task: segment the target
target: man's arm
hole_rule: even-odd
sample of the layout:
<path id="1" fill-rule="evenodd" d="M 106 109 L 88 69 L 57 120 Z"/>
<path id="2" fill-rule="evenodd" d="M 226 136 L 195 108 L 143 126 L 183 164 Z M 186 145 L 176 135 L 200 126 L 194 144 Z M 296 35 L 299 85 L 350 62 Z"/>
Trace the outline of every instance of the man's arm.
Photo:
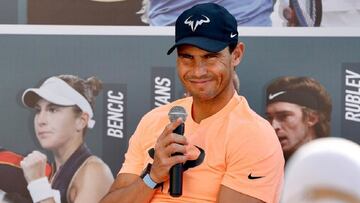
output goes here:
<path id="1" fill-rule="evenodd" d="M 244 194 L 236 191 L 232 189 L 222 185 L 220 188 L 220 191 L 217 200 L 218 203 L 231 203 L 235 202 L 240 203 L 264 203 L 264 202 L 258 199 Z"/>
<path id="2" fill-rule="evenodd" d="M 186 153 L 186 148 L 187 142 L 185 137 L 172 133 L 175 128 L 183 122 L 180 118 L 175 121 L 167 125 L 167 126 L 157 140 L 155 147 L 155 151 L 154 160 L 149 175 L 152 180 L 157 183 L 165 182 L 169 177 L 169 171 L 172 166 L 178 163 L 183 163 L 192 157 Z M 124 202 L 134 203 L 139 202 L 149 202 L 152 198 L 155 192 L 155 190 L 147 186 L 141 178 L 137 175 L 126 173 L 122 173 L 118 175 L 110 189 L 110 192 L 102 199 L 101 203 Z M 170 156 L 176 152 L 182 153 L 185 155 Z"/>
<path id="3" fill-rule="evenodd" d="M 151 199 L 155 191 L 147 186 L 139 176 L 133 174 L 129 174 L 123 173 L 125 174 L 119 174 L 112 185 L 109 192 L 101 201 L 101 203 L 116 203 L 120 201 L 124 203 L 149 202 Z"/>

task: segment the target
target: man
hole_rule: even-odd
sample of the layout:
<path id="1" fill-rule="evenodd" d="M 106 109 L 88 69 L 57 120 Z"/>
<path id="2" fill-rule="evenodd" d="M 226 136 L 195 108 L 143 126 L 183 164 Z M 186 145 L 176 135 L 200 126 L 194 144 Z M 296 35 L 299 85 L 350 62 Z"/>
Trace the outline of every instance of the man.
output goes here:
<path id="1" fill-rule="evenodd" d="M 282 184 L 284 161 L 279 143 L 273 130 L 267 121 L 263 119 L 250 109 L 245 98 L 236 94 L 232 80 L 235 68 L 240 63 L 244 49 L 244 43 L 238 43 L 237 24 L 235 18 L 225 9 L 217 4 L 208 3 L 197 5 L 183 12 L 176 21 L 176 27 L 175 45 L 169 50 L 168 55 L 177 48 L 177 67 L 178 75 L 184 87 L 189 91 L 192 96 L 181 99 L 153 110 L 143 117 L 130 140 L 124 163 L 108 195 L 103 199 L 102 203 L 117 202 L 226 202 L 255 203 L 264 202 L 273 203 L 278 202 Z M 198 156 L 202 154 L 201 150 L 205 151 L 205 158 L 201 164 L 183 172 L 183 191 L 181 197 L 173 197 L 168 194 L 169 184 L 169 170 L 174 164 L 183 163 L 187 164 L 192 160 L 198 160 Z M 189 115 L 185 121 L 180 118 L 170 123 L 167 115 L 170 109 L 175 106 L 182 106 Z M 178 127 L 183 121 L 185 125 L 185 131 L 184 136 L 173 133 L 174 129 Z M 154 155 L 152 159 L 148 150 L 153 149 Z M 175 153 L 182 153 L 182 155 L 170 156 Z M 153 163 L 151 167 L 146 167 L 149 163 Z"/>
<path id="2" fill-rule="evenodd" d="M 316 138 L 329 136 L 330 132 L 330 125 L 332 105 L 330 96 L 322 85 L 314 79 L 307 77 L 280 77 L 269 84 L 266 91 L 266 115 L 276 132 L 279 140 L 286 160 L 302 145 Z"/>

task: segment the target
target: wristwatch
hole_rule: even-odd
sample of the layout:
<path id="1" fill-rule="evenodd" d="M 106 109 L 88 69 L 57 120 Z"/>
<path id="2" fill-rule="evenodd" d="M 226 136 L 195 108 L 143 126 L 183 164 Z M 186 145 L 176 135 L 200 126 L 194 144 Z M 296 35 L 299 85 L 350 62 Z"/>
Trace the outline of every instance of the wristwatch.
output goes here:
<path id="1" fill-rule="evenodd" d="M 144 182 L 149 188 L 154 189 L 155 189 L 161 186 L 162 188 L 163 184 L 164 183 L 157 183 L 151 179 L 150 174 L 150 172 L 152 164 L 149 163 L 145 169 L 143 171 L 140 177 L 141 177 Z"/>

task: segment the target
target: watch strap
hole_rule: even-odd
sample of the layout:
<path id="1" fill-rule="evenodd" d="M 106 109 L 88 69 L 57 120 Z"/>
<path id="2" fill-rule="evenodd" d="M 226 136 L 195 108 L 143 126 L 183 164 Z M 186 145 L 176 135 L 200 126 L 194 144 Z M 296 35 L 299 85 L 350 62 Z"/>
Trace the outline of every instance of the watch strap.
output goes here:
<path id="1" fill-rule="evenodd" d="M 153 189 L 157 188 L 156 187 L 157 183 L 152 180 L 149 173 L 147 173 L 143 178 L 144 183 L 150 188 Z"/>
<path id="2" fill-rule="evenodd" d="M 141 177 L 145 184 L 152 189 L 155 189 L 161 187 L 159 186 L 163 187 L 163 183 L 157 183 L 151 179 L 150 174 L 152 164 L 148 163 L 148 164 L 144 170 L 143 171 L 140 177 Z"/>

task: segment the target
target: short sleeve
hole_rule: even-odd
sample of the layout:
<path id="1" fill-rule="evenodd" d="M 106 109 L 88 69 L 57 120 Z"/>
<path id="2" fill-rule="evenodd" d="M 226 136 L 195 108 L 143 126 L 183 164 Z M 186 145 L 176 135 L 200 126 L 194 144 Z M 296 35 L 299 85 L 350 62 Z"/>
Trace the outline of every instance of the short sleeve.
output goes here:
<path id="1" fill-rule="evenodd" d="M 249 136 L 233 136 L 225 143 L 228 145 L 226 153 L 226 171 L 221 184 L 241 193 L 258 198 L 266 202 L 278 202 L 283 181 L 284 169 L 284 160 L 281 148 L 275 133 L 271 127 L 259 125 L 255 125 L 253 126 L 247 127 L 236 132 Z"/>
<path id="2" fill-rule="evenodd" d="M 142 120 L 137 127 L 137 128 L 134 133 L 130 138 L 129 141 L 128 149 L 125 155 L 125 159 L 121 169 L 120 169 L 119 173 L 129 173 L 133 174 L 140 175 L 144 167 L 144 163 L 145 159 L 144 153 L 145 149 L 142 147 L 141 142 L 141 137 L 143 134 L 143 127 L 145 122 Z"/>

